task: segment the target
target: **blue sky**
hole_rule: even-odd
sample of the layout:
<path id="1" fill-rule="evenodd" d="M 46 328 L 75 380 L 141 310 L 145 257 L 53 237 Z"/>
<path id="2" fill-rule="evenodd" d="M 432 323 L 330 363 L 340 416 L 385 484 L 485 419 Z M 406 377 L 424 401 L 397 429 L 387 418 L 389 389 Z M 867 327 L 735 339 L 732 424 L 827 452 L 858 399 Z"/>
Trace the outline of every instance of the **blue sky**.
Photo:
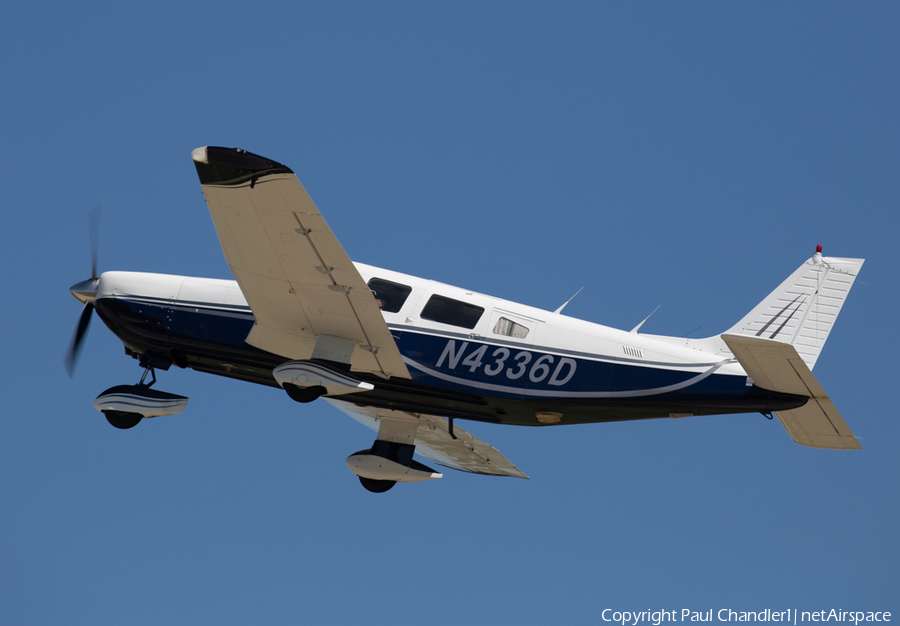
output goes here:
<path id="1" fill-rule="evenodd" d="M 452 3 L 330 3 L 326 8 L 295 3 L 35 3 L 6 7 L 0 29 L 5 226 L 0 232 L 7 287 L 0 434 L 0 622 L 11 624 L 475 623 L 600 624 L 603 609 L 765 609 L 899 611 L 900 565 L 896 387 L 900 90 L 900 10 L 892 3 Z M 67 378 L 61 359 L 80 310 L 67 287 L 89 276 L 88 211 L 101 204 L 100 268 L 230 278 L 189 155 L 201 145 L 238 146 L 288 164 L 300 178 L 353 259 L 553 310 L 583 286 L 566 314 L 629 329 L 660 305 L 644 332 L 702 337 L 726 330 L 822 244 L 826 254 L 868 259 L 814 372 L 865 447 L 859 454 L 811 450 L 793 444 L 778 423 L 750 415 L 531 429 L 468 423 L 464 427 L 494 445 L 533 478 L 527 482 L 446 472 L 444 479 L 375 495 L 362 490 L 343 459 L 372 442 L 372 433 L 323 403 L 299 406 L 282 392 L 172 368 L 157 387 L 192 398 L 185 413 L 116 432 L 91 405 L 102 389 L 138 381 L 141 371 L 95 318 L 74 379 Z"/>

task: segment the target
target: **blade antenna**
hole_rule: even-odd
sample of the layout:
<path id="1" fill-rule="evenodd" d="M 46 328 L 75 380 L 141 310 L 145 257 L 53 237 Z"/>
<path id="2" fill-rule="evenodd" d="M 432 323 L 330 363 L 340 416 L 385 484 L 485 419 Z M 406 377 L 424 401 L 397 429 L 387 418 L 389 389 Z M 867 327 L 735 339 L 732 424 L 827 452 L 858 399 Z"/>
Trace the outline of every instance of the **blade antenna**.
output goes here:
<path id="1" fill-rule="evenodd" d="M 585 287 L 582 287 L 571 297 L 557 309 L 553 313 L 560 314 L 567 304 L 573 300 L 583 289 Z"/>
<path id="2" fill-rule="evenodd" d="M 658 305 L 648 316 L 629 332 L 637 335 L 638 331 L 644 324 L 662 305 Z"/>

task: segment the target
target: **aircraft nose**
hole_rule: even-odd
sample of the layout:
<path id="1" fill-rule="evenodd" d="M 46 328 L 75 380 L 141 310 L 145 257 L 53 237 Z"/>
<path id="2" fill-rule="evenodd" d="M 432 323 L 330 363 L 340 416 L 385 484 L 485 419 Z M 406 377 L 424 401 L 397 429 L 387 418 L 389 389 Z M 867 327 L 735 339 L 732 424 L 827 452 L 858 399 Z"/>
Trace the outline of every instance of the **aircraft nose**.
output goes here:
<path id="1" fill-rule="evenodd" d="M 99 282 L 99 278 L 91 278 L 79 282 L 71 286 L 69 290 L 72 295 L 81 302 L 86 303 L 92 302 L 95 300 L 98 290 Z"/>

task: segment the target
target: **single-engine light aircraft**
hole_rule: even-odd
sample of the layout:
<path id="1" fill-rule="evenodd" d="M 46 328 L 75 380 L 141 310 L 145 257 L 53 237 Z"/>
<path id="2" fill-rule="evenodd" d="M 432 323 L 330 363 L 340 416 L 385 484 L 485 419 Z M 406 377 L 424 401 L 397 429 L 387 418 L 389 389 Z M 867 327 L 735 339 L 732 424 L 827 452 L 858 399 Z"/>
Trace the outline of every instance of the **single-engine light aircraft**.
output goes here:
<path id="1" fill-rule="evenodd" d="M 577 424 L 654 418 L 756 412 L 777 417 L 795 443 L 817 448 L 860 449 L 858 441 L 811 372 L 864 260 L 823 257 L 820 248 L 754 309 L 724 333 L 701 339 L 659 336 L 619 330 L 540 309 L 352 261 L 291 169 L 277 162 L 236 148 L 202 147 L 191 154 L 226 260 L 236 281 L 118 271 L 97 274 L 95 249 L 92 276 L 69 289 L 84 307 L 65 361 L 70 374 L 94 310 L 144 370 L 139 384 L 114 386 L 98 396 L 94 404 L 116 428 L 131 428 L 144 419 L 182 412 L 189 399 L 152 388 L 158 371 L 173 365 L 283 389 L 291 399 L 304 404 L 321 398 L 378 433 L 371 448 L 351 454 L 345 463 L 369 491 L 384 492 L 398 482 L 419 482 L 443 476 L 414 458 L 414 452 L 442 466 L 479 474 L 528 478 L 523 472 L 490 445 L 458 427 L 458 420 L 529 426 Z"/>

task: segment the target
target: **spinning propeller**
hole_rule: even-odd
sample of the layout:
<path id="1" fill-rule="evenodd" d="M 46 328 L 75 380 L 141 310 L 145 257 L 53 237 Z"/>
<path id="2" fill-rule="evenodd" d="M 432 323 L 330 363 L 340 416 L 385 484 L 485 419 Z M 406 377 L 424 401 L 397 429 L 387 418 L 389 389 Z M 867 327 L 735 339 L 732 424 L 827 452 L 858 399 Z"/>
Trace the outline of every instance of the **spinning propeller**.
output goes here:
<path id="1" fill-rule="evenodd" d="M 84 303 L 82 311 L 64 360 L 64 364 L 70 377 L 73 375 L 78 356 L 94 310 L 94 300 L 98 291 L 99 279 L 97 267 L 99 222 L 100 210 L 99 204 L 90 211 L 90 221 L 89 225 L 90 233 L 91 259 L 91 278 L 78 282 L 70 287 L 70 292 L 75 298 Z"/>

